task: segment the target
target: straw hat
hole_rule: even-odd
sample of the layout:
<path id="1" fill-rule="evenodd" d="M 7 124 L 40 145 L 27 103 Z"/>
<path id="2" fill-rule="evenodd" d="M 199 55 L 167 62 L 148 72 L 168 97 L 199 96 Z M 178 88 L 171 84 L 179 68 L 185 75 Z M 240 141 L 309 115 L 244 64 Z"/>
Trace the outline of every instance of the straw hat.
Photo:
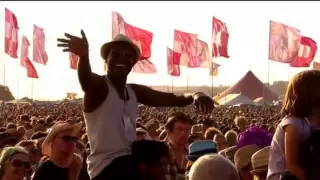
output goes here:
<path id="1" fill-rule="evenodd" d="M 253 174 L 255 174 L 263 172 L 267 172 L 268 166 L 268 162 L 269 156 L 270 146 L 269 146 L 262 149 L 261 149 L 252 155 L 251 160 L 252 165 L 253 169 L 251 172 Z"/>
<path id="2" fill-rule="evenodd" d="M 80 131 L 82 126 L 82 123 L 73 124 L 71 125 L 67 123 L 63 122 L 59 122 L 55 124 L 54 124 L 48 133 L 48 134 L 42 144 L 42 154 L 47 156 L 51 156 L 51 143 L 54 138 L 60 133 L 69 130 Z"/>
<path id="3" fill-rule="evenodd" d="M 126 44 L 132 45 L 131 46 L 135 52 L 136 58 L 139 59 L 141 55 L 141 53 L 139 47 L 135 44 L 126 36 L 122 34 L 119 34 L 115 36 L 112 41 L 109 42 L 102 45 L 101 50 L 101 54 L 102 58 L 106 60 L 110 50 L 115 44 L 122 43 L 128 43 Z"/>
<path id="4" fill-rule="evenodd" d="M 251 160 L 251 156 L 260 149 L 257 145 L 246 145 L 248 146 L 243 146 L 243 147 L 237 150 L 234 156 L 234 162 L 237 169 L 241 169 L 250 164 Z"/>

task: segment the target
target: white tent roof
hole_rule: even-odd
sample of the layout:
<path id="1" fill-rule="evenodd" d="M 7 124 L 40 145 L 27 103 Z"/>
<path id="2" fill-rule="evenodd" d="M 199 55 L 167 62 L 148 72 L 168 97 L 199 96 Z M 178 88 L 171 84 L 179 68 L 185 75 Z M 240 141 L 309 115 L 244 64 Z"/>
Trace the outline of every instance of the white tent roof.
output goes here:
<path id="1" fill-rule="evenodd" d="M 243 95 L 239 94 L 229 94 L 219 100 L 218 102 L 220 105 L 231 106 L 245 104 L 254 104 L 254 102 L 248 98 Z"/>

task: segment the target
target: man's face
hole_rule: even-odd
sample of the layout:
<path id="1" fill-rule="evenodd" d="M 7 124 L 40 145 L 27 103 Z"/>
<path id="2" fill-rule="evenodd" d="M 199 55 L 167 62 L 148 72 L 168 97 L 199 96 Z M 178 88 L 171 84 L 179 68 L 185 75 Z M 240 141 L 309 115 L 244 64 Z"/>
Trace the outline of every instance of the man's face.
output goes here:
<path id="1" fill-rule="evenodd" d="M 114 44 L 112 49 L 110 50 L 107 61 L 106 62 L 108 66 L 107 67 L 107 72 L 115 76 L 123 77 L 128 75 L 133 67 L 137 61 L 134 50 L 129 43 L 122 42 L 120 43 Z"/>
<path id="2" fill-rule="evenodd" d="M 174 123 L 174 127 L 172 132 L 169 132 L 170 139 L 171 139 L 176 143 L 180 144 L 181 145 L 186 145 L 188 143 L 188 139 L 191 131 L 192 125 L 187 123 L 179 122 L 179 121 Z"/>

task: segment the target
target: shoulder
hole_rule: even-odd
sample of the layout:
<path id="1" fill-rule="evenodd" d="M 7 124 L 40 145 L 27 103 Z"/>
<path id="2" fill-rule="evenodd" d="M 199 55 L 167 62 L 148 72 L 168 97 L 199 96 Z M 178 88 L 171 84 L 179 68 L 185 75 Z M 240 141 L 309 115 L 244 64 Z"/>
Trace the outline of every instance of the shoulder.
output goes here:
<path id="1" fill-rule="evenodd" d="M 289 125 L 292 125 L 297 128 L 300 129 L 300 127 L 301 127 L 307 124 L 307 121 L 304 119 L 292 116 L 288 117 L 286 117 L 282 119 L 280 125 L 281 127 L 285 127 Z"/>
<path id="2" fill-rule="evenodd" d="M 39 165 L 34 173 L 32 180 L 40 180 L 47 177 L 50 172 L 52 171 L 53 163 L 51 161 L 47 160 L 45 161 L 41 161 Z"/>

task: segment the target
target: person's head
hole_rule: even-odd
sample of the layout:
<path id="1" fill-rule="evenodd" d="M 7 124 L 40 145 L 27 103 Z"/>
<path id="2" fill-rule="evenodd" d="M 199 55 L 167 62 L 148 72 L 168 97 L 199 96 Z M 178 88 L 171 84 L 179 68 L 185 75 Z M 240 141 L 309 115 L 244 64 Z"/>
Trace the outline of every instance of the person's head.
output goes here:
<path id="1" fill-rule="evenodd" d="M 235 118 L 234 123 L 236 125 L 240 132 L 244 131 L 248 126 L 248 122 L 246 118 L 243 116 L 239 116 Z"/>
<path id="2" fill-rule="evenodd" d="M 227 141 L 229 147 L 233 146 L 237 144 L 238 135 L 237 132 L 233 131 L 234 130 L 230 130 L 226 132 L 225 137 Z"/>
<path id="3" fill-rule="evenodd" d="M 30 162 L 31 164 L 35 164 L 39 162 L 42 156 L 41 151 L 37 148 L 37 144 L 35 140 L 25 140 L 21 141 L 16 145 L 22 147 L 27 150 L 30 156 Z"/>
<path id="4" fill-rule="evenodd" d="M 74 153 L 76 149 L 76 143 L 78 142 L 79 138 L 77 137 L 78 133 L 81 129 L 82 124 L 80 123 L 71 125 L 67 123 L 62 122 L 58 122 L 53 126 L 52 127 L 45 140 L 43 141 L 42 146 L 42 154 L 50 157 L 51 156 L 58 155 L 69 156 L 73 154 L 71 153 Z"/>
<path id="5" fill-rule="evenodd" d="M 214 136 L 217 134 L 222 134 L 222 132 L 218 129 L 215 127 L 211 127 L 207 129 L 204 134 L 204 139 L 207 140 L 213 140 Z"/>
<path id="6" fill-rule="evenodd" d="M 170 115 L 165 125 L 166 131 L 167 129 L 168 136 L 172 142 L 177 144 L 185 146 L 188 142 L 188 140 L 193 122 L 188 116 L 181 112 L 175 112 Z"/>
<path id="7" fill-rule="evenodd" d="M 240 179 L 236 170 L 233 164 L 227 159 L 220 155 L 216 154 L 212 154 L 208 155 L 205 155 L 201 157 L 194 163 L 193 164 L 189 172 L 188 177 L 189 175 L 189 180 L 238 180 Z"/>
<path id="8" fill-rule="evenodd" d="M 138 140 L 142 140 L 146 139 L 147 135 L 148 137 L 148 132 L 145 130 L 141 128 L 136 128 L 136 139 Z"/>
<path id="9" fill-rule="evenodd" d="M 1 179 L 19 180 L 23 180 L 24 177 L 28 174 L 30 170 L 31 165 L 30 167 L 29 155 L 27 151 L 23 148 L 18 146 L 10 147 L 5 147 L 1 153 L 0 160 Z"/>
<path id="10" fill-rule="evenodd" d="M 32 140 L 36 140 L 37 146 L 40 151 L 42 148 L 43 147 L 41 147 L 44 140 L 48 134 L 48 133 L 40 131 L 37 132 L 36 132 L 29 138 Z"/>
<path id="11" fill-rule="evenodd" d="M 283 103 L 281 114 L 284 118 L 284 116 L 290 116 L 288 115 L 295 116 L 301 118 L 319 119 L 320 115 L 320 84 L 318 83 L 320 79 L 320 70 L 308 70 L 299 73 L 294 76 L 290 81 L 288 85 Z M 311 118 L 315 116 L 317 118 Z M 317 124 L 319 122 L 314 122 Z"/>
<path id="12" fill-rule="evenodd" d="M 164 179 L 166 174 L 166 170 L 170 160 L 170 154 L 168 146 L 163 142 L 148 140 L 140 140 L 138 141 L 134 141 L 131 146 L 132 148 L 132 153 L 133 157 L 137 160 L 138 164 L 138 169 L 141 176 L 139 179 L 144 180 L 152 179 L 157 180 L 162 180 Z"/>
<path id="13" fill-rule="evenodd" d="M 223 134 L 216 134 L 213 139 L 213 143 L 214 142 L 216 143 L 218 152 L 227 148 L 228 148 L 228 144 L 226 139 Z"/>
<path id="14" fill-rule="evenodd" d="M 251 160 L 252 168 L 251 173 L 254 177 L 254 180 L 266 180 L 268 168 L 270 146 L 269 146 L 262 149 L 261 149 L 252 155 Z"/>
<path id="15" fill-rule="evenodd" d="M 120 34 L 117 34 L 112 41 L 105 44 L 101 47 L 101 55 L 105 62 L 105 69 L 110 76 L 120 78 L 127 77 L 133 67 L 137 62 L 140 58 L 140 51 L 139 47 L 132 42 L 129 38 L 124 35 Z"/>
<path id="16" fill-rule="evenodd" d="M 250 172 L 252 169 L 251 159 L 252 155 L 260 149 L 257 145 L 248 145 L 238 149 L 234 155 L 234 162 L 235 166 L 239 173 L 241 177 L 241 179 L 246 180 L 252 180 L 252 176 L 251 176 Z"/>

